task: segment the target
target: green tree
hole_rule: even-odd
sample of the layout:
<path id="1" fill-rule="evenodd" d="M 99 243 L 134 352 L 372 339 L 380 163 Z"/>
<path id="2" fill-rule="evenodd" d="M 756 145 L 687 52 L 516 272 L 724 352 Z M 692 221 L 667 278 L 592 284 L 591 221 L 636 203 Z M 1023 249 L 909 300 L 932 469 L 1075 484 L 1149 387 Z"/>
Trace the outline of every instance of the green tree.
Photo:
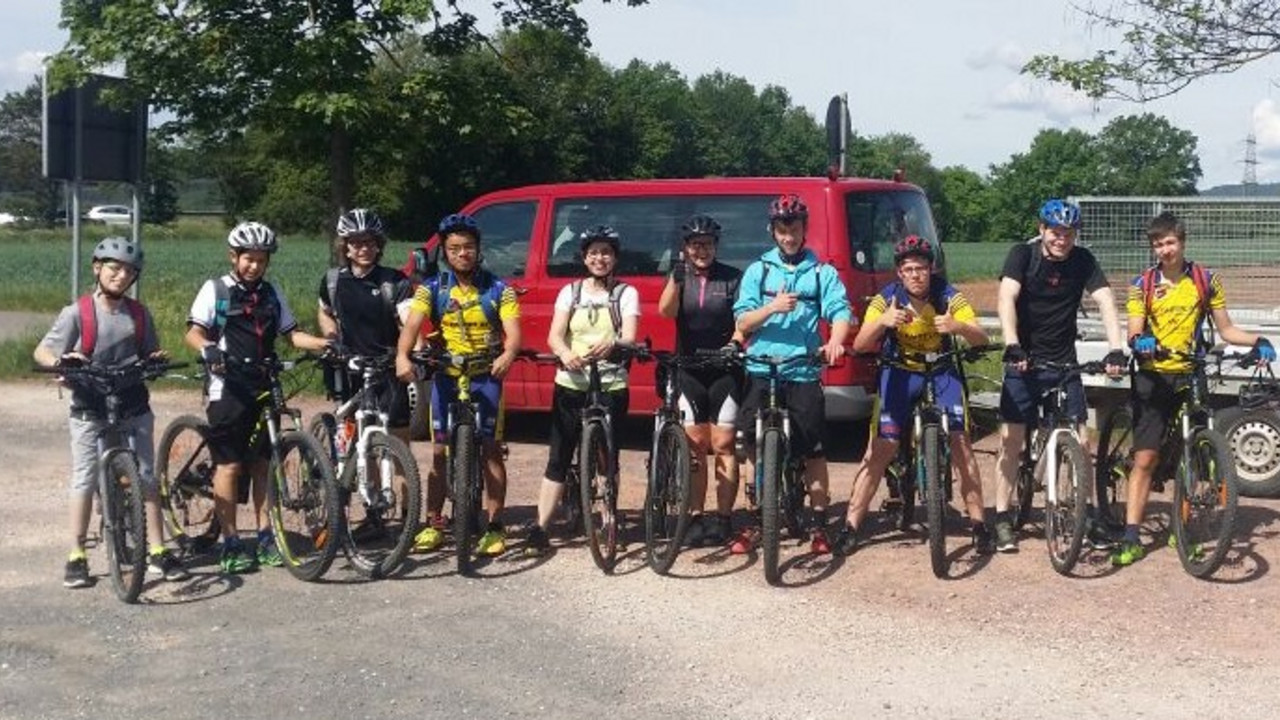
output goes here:
<path id="1" fill-rule="evenodd" d="M 36 80 L 23 90 L 7 93 L 0 101 L 0 208 L 17 216 L 34 218 L 43 222 L 51 222 L 62 209 L 62 196 L 58 182 L 44 179 L 42 155 L 42 93 L 40 83 Z"/>
<path id="2" fill-rule="evenodd" d="M 1072 60 L 1053 55 L 1037 55 L 1024 67 L 1024 71 L 1043 78 L 1065 83 L 1092 96 L 1144 101 L 1174 94 L 1201 77 L 1234 71 L 1247 64 L 1266 58 L 1280 51 L 1280 14 L 1271 0 L 1109 0 L 1078 9 L 1088 24 L 1104 28 L 1122 37 L 1122 48 L 1097 51 L 1090 59 Z"/>
<path id="3" fill-rule="evenodd" d="M 1202 172 L 1197 152 L 1197 139 L 1193 133 L 1175 127 L 1165 118 L 1148 113 L 1140 115 L 1124 116 L 1111 121 L 1095 138 L 1098 164 L 1098 193 L 1117 195 L 1194 195 Z"/>
<path id="4" fill-rule="evenodd" d="M 1027 152 L 1013 155 L 1006 163 L 992 166 L 990 175 L 993 204 L 991 232 L 994 239 L 1008 241 L 1029 237 L 1035 233 L 1037 208 L 1047 199 L 1098 193 L 1097 152 L 1092 136 L 1078 129 L 1061 130 L 1047 129 L 1037 134 Z"/>
<path id="5" fill-rule="evenodd" d="M 995 239 L 990 236 L 992 210 L 994 203 L 990 186 L 978 173 L 960 166 L 952 166 L 940 170 L 941 195 L 946 201 L 934 203 L 935 219 L 941 238 L 946 242 L 979 242 Z"/>
<path id="6" fill-rule="evenodd" d="M 134 86 L 157 106 L 175 113 L 175 130 L 191 130 L 207 138 L 230 137 L 253 124 L 295 132 L 322 134 L 327 153 L 330 211 L 349 208 L 355 195 L 356 137 L 386 131 L 386 117 L 373 111 L 384 104 L 369 102 L 368 79 L 378 59 L 398 36 L 422 32 L 422 40 L 438 55 L 458 52 L 484 41 L 475 17 L 456 0 L 440 5 L 429 0 L 337 0 L 330 2 L 300 2 L 296 0 L 106 0 L 63 3 L 63 25 L 71 32 L 67 47 L 52 60 L 55 80 L 63 83 L 94 67 L 123 63 Z M 581 44 L 587 43 L 585 22 L 573 10 L 579 0 L 494 0 L 492 4 L 505 28 L 528 24 L 557 29 Z M 418 96 L 430 103 L 436 90 L 428 74 L 402 86 L 400 96 Z M 641 5 L 647 0 L 626 0 L 628 5 Z"/>

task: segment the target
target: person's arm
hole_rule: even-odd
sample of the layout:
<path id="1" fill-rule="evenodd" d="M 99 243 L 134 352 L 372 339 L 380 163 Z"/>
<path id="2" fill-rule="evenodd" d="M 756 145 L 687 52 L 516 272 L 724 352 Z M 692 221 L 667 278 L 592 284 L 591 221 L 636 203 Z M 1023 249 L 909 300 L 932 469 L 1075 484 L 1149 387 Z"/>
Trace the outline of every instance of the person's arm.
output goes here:
<path id="1" fill-rule="evenodd" d="M 494 361 L 492 365 L 492 374 L 499 379 L 503 378 L 516 358 L 522 344 L 522 339 L 518 306 L 514 290 L 508 287 L 504 289 L 500 303 L 499 313 L 503 328 L 503 351 Z"/>
<path id="2" fill-rule="evenodd" d="M 935 324 L 940 331 L 957 335 L 963 339 L 968 345 L 973 346 L 983 345 L 989 342 L 989 335 L 978 322 L 976 314 L 966 298 L 957 293 L 950 300 L 948 304 L 948 313 L 940 318 L 935 318 Z"/>
<path id="3" fill-rule="evenodd" d="M 680 294 L 683 290 L 682 285 L 678 283 L 673 275 L 668 277 L 664 286 L 658 302 L 658 309 L 661 316 L 668 318 L 674 319 L 678 316 L 680 301 Z"/>
<path id="4" fill-rule="evenodd" d="M 407 312 L 397 340 L 396 357 L 396 374 L 401 381 L 410 382 L 416 377 L 409 356 L 416 346 L 421 328 L 426 318 L 430 305 L 429 292 L 424 284 L 418 287 L 412 299 L 407 305 Z"/>
<path id="5" fill-rule="evenodd" d="M 338 323 L 331 313 L 331 310 L 322 301 L 318 304 L 317 321 L 321 334 L 328 338 L 337 338 L 338 334 Z"/>
<path id="6" fill-rule="evenodd" d="M 1009 277 L 1003 277 L 998 288 L 997 311 L 1002 333 L 1003 341 L 1006 347 L 1020 344 L 1017 329 L 1018 320 L 1017 315 L 1016 303 L 1021 291 L 1021 282 Z"/>
<path id="7" fill-rule="evenodd" d="M 321 352 L 325 350 L 329 347 L 330 340 L 324 337 L 320 337 L 296 328 L 286 333 L 292 345 L 297 349 L 317 352 Z"/>
<path id="8" fill-rule="evenodd" d="M 547 339 L 547 343 L 551 352 L 559 358 L 561 363 L 566 369 L 575 370 L 582 370 L 583 362 L 571 349 L 567 341 L 569 319 L 572 312 L 569 285 L 562 289 L 556 301 Z"/>

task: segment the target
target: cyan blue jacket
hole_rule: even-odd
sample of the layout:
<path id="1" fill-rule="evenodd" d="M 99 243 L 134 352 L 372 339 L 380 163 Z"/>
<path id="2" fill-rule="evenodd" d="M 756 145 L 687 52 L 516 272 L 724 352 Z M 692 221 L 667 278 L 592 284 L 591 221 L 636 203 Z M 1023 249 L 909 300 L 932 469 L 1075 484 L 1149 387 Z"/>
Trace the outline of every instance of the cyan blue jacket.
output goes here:
<path id="1" fill-rule="evenodd" d="M 740 282 L 739 293 L 733 307 L 735 319 L 768 304 L 778 292 L 798 293 L 799 297 L 795 309 L 788 314 L 774 313 L 747 338 L 749 355 L 766 356 L 789 356 L 816 351 L 823 344 L 818 333 L 819 318 L 831 323 L 842 320 L 851 321 L 852 315 L 845 288 L 833 266 L 819 262 L 811 250 L 806 249 L 799 264 L 792 266 L 785 263 L 778 249 L 774 248 L 764 254 L 747 268 Z M 794 382 L 813 382 L 819 379 L 819 368 L 797 363 L 783 367 L 782 378 Z M 748 360 L 747 373 L 763 377 L 768 374 L 768 367 Z"/>

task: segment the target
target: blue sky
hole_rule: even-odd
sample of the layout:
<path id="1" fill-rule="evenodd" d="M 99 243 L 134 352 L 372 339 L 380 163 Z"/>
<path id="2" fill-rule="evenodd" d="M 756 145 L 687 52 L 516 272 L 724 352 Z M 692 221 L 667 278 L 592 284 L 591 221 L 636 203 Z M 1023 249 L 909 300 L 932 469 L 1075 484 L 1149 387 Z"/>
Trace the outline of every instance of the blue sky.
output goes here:
<path id="1" fill-rule="evenodd" d="M 1280 60 L 1266 59 L 1235 74 L 1204 80 L 1170 98 L 1143 106 L 1092 102 L 1067 90 L 1019 75 L 1018 68 L 1032 55 L 1046 51 L 1079 58 L 1108 43 L 1107 35 L 1091 27 L 1064 0 L 900 0 L 886 3 L 861 0 L 652 0 L 648 7 L 628 8 L 620 0 L 608 5 L 588 0 L 579 8 L 590 23 L 595 52 L 608 64 L 621 67 L 632 59 L 670 62 L 690 79 L 718 69 L 746 78 L 758 87 L 771 83 L 786 88 L 794 101 L 821 119 L 831 95 L 848 92 L 854 129 L 865 136 L 904 131 L 920 140 L 938 166 L 963 165 L 981 173 L 1026 149 L 1040 129 L 1076 127 L 1094 133 L 1116 116 L 1149 110 L 1196 134 L 1204 173 L 1201 188 L 1239 181 L 1244 171 L 1245 138 L 1251 130 L 1258 137 L 1258 181 L 1280 181 Z M 0 7 L 0 90 L 21 89 L 39 69 L 39 57 L 61 46 L 66 34 L 57 28 L 59 4 L 50 0 L 5 0 Z M 489 4 L 480 0 L 463 1 L 480 11 Z"/>

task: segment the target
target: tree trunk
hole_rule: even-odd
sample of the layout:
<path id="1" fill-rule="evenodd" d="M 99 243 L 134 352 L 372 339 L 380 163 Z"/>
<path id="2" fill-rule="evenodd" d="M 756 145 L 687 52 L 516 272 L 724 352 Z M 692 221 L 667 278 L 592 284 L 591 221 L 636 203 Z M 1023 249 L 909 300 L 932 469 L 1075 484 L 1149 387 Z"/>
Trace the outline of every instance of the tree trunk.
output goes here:
<path id="1" fill-rule="evenodd" d="M 331 209 L 330 218 L 335 221 L 343 213 L 351 208 L 354 196 L 354 168 L 353 139 L 345 127 L 335 126 L 331 128 L 330 170 L 331 174 Z M 335 245 L 331 242 L 331 265 L 337 266 L 342 259 L 338 257 Z M 327 232 L 331 237 L 335 223 L 329 223 Z"/>

